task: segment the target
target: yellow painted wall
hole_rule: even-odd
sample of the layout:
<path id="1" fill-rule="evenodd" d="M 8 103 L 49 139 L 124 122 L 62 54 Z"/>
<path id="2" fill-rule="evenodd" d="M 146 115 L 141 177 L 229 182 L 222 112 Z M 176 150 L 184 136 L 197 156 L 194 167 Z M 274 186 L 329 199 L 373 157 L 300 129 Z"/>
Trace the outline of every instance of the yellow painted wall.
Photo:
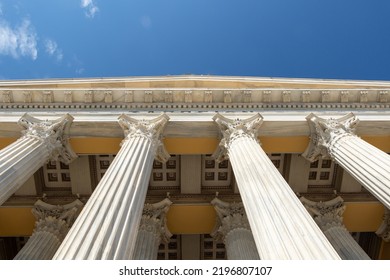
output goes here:
<path id="1" fill-rule="evenodd" d="M 0 207 L 0 236 L 31 236 L 35 223 L 35 219 L 31 211 L 32 207 Z"/>
<path id="2" fill-rule="evenodd" d="M 384 260 L 390 260 L 390 242 L 384 242 L 383 240 L 382 244 L 382 248 L 381 253 L 379 259 Z"/>
<path id="3" fill-rule="evenodd" d="M 212 205 L 172 205 L 167 214 L 167 225 L 172 234 L 210 234 L 214 228 L 216 219 L 216 214 Z M 344 223 L 349 231 L 354 231 L 371 232 L 376 231 L 382 221 L 384 209 L 380 203 L 372 202 L 361 203 L 357 202 L 346 203 L 346 210 L 344 214 Z M 35 219 L 31 212 L 31 207 L 0 207 L 0 236 L 31 236 L 34 227 Z M 379 259 L 390 260 L 390 243 L 383 243 Z"/>
<path id="4" fill-rule="evenodd" d="M 374 232 L 378 229 L 382 222 L 384 211 L 383 205 L 377 202 L 364 202 L 366 203 L 358 202 L 345 202 L 346 208 L 343 216 L 345 225 L 347 229 L 351 232 Z"/>
<path id="5" fill-rule="evenodd" d="M 164 144 L 167 150 L 171 154 L 212 154 L 215 150 L 219 142 L 217 138 L 164 138 Z M 71 138 L 70 142 L 73 149 L 77 154 L 116 154 L 120 148 L 120 143 L 124 138 L 106 138 L 90 137 L 88 138 Z M 260 137 L 259 139 L 265 152 L 270 153 L 303 153 L 309 142 L 309 138 L 306 136 L 282 137 Z M 361 138 L 385 152 L 390 153 L 390 136 L 362 136 Z M 16 138 L 0 138 L 0 149 L 4 148 L 16 140 Z"/>
<path id="6" fill-rule="evenodd" d="M 201 205 L 195 205 L 173 204 L 167 214 L 167 223 L 168 227 L 172 233 L 183 234 L 195 234 L 210 233 L 214 227 L 216 218 L 216 214 L 213 206 L 207 204 Z M 344 222 L 348 230 L 352 232 L 373 232 L 378 229 L 382 221 L 384 211 L 384 207 L 378 202 L 346 202 L 346 210 L 344 214 Z M 34 217 L 31 212 L 31 207 L 0 207 L 0 236 L 18 236 L 31 235 L 34 225 Z"/>
<path id="7" fill-rule="evenodd" d="M 175 234 L 203 234 L 210 233 L 213 229 L 215 224 L 216 218 L 216 214 L 213 206 L 209 205 L 172 205 L 169 210 L 167 214 L 167 225 L 170 231 Z"/>

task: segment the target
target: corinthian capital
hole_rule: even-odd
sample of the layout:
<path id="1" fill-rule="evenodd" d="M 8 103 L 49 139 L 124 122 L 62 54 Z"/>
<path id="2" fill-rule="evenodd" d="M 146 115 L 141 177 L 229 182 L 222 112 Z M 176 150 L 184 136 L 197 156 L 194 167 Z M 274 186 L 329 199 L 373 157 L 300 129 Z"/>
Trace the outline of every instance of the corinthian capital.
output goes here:
<path id="1" fill-rule="evenodd" d="M 169 208 L 172 202 L 167 198 L 157 203 L 151 204 L 145 204 L 139 230 L 142 231 L 146 231 L 150 232 L 154 234 L 157 240 L 161 240 L 161 238 L 164 243 L 168 243 L 172 235 L 167 226 L 166 217 L 166 213 L 168 212 Z"/>
<path id="2" fill-rule="evenodd" d="M 52 205 L 39 200 L 35 203 L 32 212 L 34 216 L 37 220 L 45 219 L 47 217 L 52 217 L 63 220 L 70 226 L 72 225 L 77 215 L 80 211 L 84 204 L 78 199 L 71 203 L 64 205 Z"/>
<path id="3" fill-rule="evenodd" d="M 162 114 L 158 117 L 154 119 L 150 120 L 137 120 L 128 116 L 128 115 L 123 114 L 118 118 L 118 122 L 124 131 L 125 138 L 124 141 L 128 140 L 132 138 L 142 138 L 146 139 L 151 142 L 151 144 L 157 148 L 156 159 L 165 163 L 170 157 L 168 153 L 165 149 L 163 144 L 161 140 L 162 138 L 162 133 L 165 127 L 168 122 L 169 118 L 166 114 Z"/>
<path id="4" fill-rule="evenodd" d="M 35 204 L 32 212 L 36 219 L 37 220 L 35 226 L 34 232 L 43 232 L 41 231 L 49 232 L 57 236 L 61 240 L 64 238 L 67 232 L 74 222 L 83 205 L 82 201 L 76 200 L 71 203 L 64 205 L 54 205 L 48 204 L 40 200 L 38 200 Z"/>
<path id="5" fill-rule="evenodd" d="M 332 159 L 334 149 L 337 143 L 337 142 L 346 140 L 348 136 L 355 136 L 355 130 L 357 125 L 359 121 L 353 113 L 350 113 L 345 116 L 335 119 L 334 118 L 324 119 L 312 114 L 306 117 L 310 130 L 310 141 L 308 147 L 302 155 L 304 157 L 311 162 L 318 160 L 321 157 L 331 157 Z"/>
<path id="6" fill-rule="evenodd" d="M 215 209 L 217 214 L 216 226 L 215 227 L 212 234 L 216 239 L 222 239 L 226 237 L 232 230 L 237 229 L 244 229 L 250 231 L 250 227 L 249 222 L 246 215 L 244 207 L 242 203 L 229 203 L 222 201 L 215 197 L 211 202 Z"/>
<path id="7" fill-rule="evenodd" d="M 390 242 L 390 210 L 386 208 L 385 207 L 385 212 L 384 214 L 382 223 L 378 230 L 376 232 L 377 235 L 387 242 Z"/>
<path id="8" fill-rule="evenodd" d="M 338 226 L 344 227 L 343 220 L 342 216 L 345 210 L 344 200 L 340 197 L 337 197 L 329 201 L 323 202 L 317 202 L 311 201 L 303 197 L 300 198 L 302 203 L 306 208 L 310 214 L 314 217 L 314 219 L 320 228 L 324 231 L 328 229 L 333 227 Z"/>
<path id="9" fill-rule="evenodd" d="M 229 119 L 217 113 L 213 118 L 214 121 L 218 126 L 222 134 L 222 138 L 220 142 L 217 150 L 213 156 L 219 162 L 220 162 L 228 158 L 228 151 L 232 143 L 237 140 L 244 137 L 253 139 L 258 142 L 258 132 L 261 125 L 263 121 L 263 117 L 258 113 L 252 117 L 244 120 L 238 119 Z"/>
<path id="10" fill-rule="evenodd" d="M 60 118 L 56 120 L 48 121 L 50 120 L 42 120 L 35 118 L 25 113 L 17 123 L 26 129 L 22 131 L 23 137 L 27 137 L 34 138 L 38 139 L 44 143 L 48 150 L 50 155 L 50 159 L 55 160 L 59 160 L 67 164 L 74 160 L 77 156 L 72 149 L 69 143 L 69 132 L 73 119 L 73 117 L 67 114 Z"/>

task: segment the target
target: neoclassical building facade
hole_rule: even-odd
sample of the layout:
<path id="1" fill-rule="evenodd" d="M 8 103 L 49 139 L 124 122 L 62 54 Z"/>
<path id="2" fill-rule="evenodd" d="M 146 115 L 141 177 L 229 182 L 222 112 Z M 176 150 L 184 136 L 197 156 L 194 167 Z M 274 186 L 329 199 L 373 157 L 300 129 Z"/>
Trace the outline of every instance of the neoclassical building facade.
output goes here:
<path id="1" fill-rule="evenodd" d="M 349 260 L 390 259 L 390 82 L 304 79 L 202 76 L 167 76 L 83 79 L 0 81 L 0 259 L 228 259 L 308 260 L 319 259 Z"/>

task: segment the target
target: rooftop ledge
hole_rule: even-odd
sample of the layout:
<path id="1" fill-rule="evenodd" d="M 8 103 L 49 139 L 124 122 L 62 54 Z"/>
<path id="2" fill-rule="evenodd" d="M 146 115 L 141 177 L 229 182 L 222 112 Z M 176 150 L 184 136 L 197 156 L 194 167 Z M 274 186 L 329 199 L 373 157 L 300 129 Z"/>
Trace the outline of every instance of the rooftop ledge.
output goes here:
<path id="1" fill-rule="evenodd" d="M 261 77 L 237 76 L 220 76 L 198 75 L 179 75 L 177 76 L 124 77 L 100 78 L 60 79 L 19 80 L 8 80 L 0 81 L 0 88 L 74 88 L 125 88 L 129 87 L 134 88 L 211 88 L 217 87 L 220 88 L 234 88 L 238 89 L 245 88 L 314 88 L 325 88 L 329 89 L 336 88 L 375 88 L 390 87 L 390 81 L 352 80 L 321 79 L 307 78 L 283 78 Z"/>

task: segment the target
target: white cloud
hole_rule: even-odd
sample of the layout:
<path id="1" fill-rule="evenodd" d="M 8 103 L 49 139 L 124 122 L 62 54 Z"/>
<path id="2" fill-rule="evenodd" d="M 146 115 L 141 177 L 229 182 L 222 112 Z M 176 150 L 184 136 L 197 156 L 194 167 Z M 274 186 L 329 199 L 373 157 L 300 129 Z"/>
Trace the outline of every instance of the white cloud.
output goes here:
<path id="1" fill-rule="evenodd" d="M 9 55 L 16 59 L 22 56 L 30 57 L 31 59 L 36 60 L 38 55 L 37 44 L 37 36 L 35 31 L 29 20 L 25 18 L 22 23 L 14 28 L 11 27 L 8 22 L 0 19 L 0 55 Z"/>
<path id="2" fill-rule="evenodd" d="M 94 0 L 81 0 L 81 7 L 85 9 L 85 15 L 89 18 L 94 18 L 95 14 L 100 11 L 99 10 L 98 6 L 95 4 Z"/>
<path id="3" fill-rule="evenodd" d="M 48 56 L 53 56 L 55 57 L 57 61 L 61 61 L 63 58 L 63 53 L 61 49 L 57 47 L 59 46 L 58 45 L 55 41 L 50 39 L 46 39 L 44 42 L 46 54 L 47 53 L 50 55 Z"/>

